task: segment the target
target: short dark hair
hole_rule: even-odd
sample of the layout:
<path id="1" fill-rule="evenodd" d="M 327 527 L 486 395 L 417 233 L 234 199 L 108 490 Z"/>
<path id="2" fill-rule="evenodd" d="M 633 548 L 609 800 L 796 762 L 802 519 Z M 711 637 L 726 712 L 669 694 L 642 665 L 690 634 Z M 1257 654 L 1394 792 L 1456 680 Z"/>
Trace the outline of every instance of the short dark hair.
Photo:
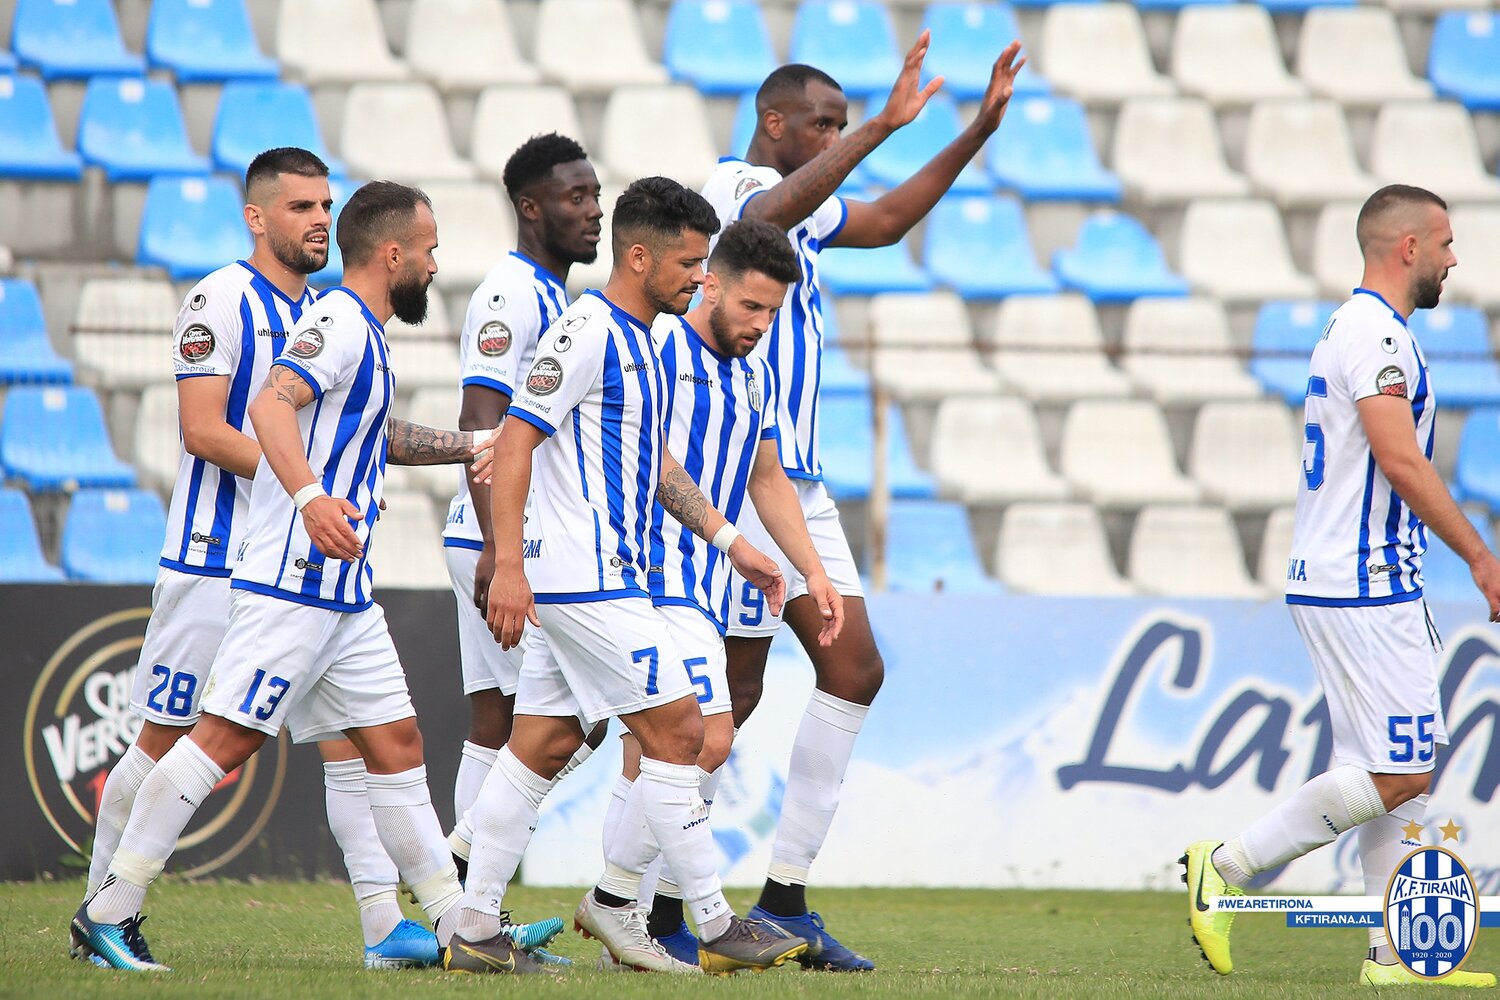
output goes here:
<path id="1" fill-rule="evenodd" d="M 805 64 L 787 64 L 776 69 L 765 79 L 756 93 L 755 104 L 757 113 L 761 114 L 774 107 L 776 103 L 789 97 L 801 97 L 810 82 L 819 82 L 841 92 L 842 88 L 835 79 L 826 72 Z"/>
<path id="2" fill-rule="evenodd" d="M 770 222 L 757 219 L 742 219 L 727 226 L 719 238 L 709 260 L 709 270 L 726 278 L 736 278 L 750 271 L 762 273 L 775 280 L 791 284 L 797 283 L 801 277 L 798 261 L 786 233 Z"/>
<path id="3" fill-rule="evenodd" d="M 281 174 L 292 174 L 307 177 L 329 177 L 330 170 L 324 161 L 311 151 L 297 147 L 279 147 L 260 152 L 248 166 L 245 177 L 245 190 L 248 198 L 254 188 L 264 183 L 273 181 Z"/>
<path id="4" fill-rule="evenodd" d="M 343 207 L 338 220 L 336 238 L 347 267 L 364 263 L 377 247 L 394 238 L 402 227 L 411 223 L 419 203 L 432 207 L 429 197 L 420 189 L 389 181 L 372 181 L 355 190 Z"/>
<path id="5" fill-rule="evenodd" d="M 515 150 L 506 163 L 503 173 L 503 183 L 511 200 L 516 203 L 524 193 L 535 184 L 546 179 L 556 165 L 587 159 L 587 154 L 580 144 L 573 139 L 554 132 L 532 137 Z"/>
<path id="6" fill-rule="evenodd" d="M 612 218 L 612 242 L 614 255 L 618 258 L 632 245 L 639 243 L 655 251 L 667 240 L 676 240 L 687 229 L 710 237 L 719 230 L 720 224 L 714 209 L 702 195 L 667 177 L 653 176 L 635 180 L 617 199 Z"/>
<path id="7" fill-rule="evenodd" d="M 1356 223 L 1356 235 L 1362 251 L 1368 247 L 1376 235 L 1376 230 L 1385 217 L 1396 210 L 1416 205 L 1431 204 L 1447 212 L 1448 206 L 1444 199 L 1433 192 L 1423 188 L 1405 184 L 1392 184 L 1381 188 L 1372 194 L 1361 207 Z"/>

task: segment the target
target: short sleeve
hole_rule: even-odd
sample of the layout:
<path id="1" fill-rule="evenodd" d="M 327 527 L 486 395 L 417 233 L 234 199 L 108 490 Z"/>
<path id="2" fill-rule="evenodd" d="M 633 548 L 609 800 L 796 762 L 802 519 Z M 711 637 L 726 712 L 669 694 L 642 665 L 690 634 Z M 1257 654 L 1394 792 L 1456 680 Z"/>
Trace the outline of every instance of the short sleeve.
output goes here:
<path id="1" fill-rule="evenodd" d="M 1414 395 L 1421 373 L 1421 368 L 1407 332 L 1392 324 L 1390 328 L 1373 330 L 1345 339 L 1342 350 L 1344 375 L 1352 400 L 1356 401 L 1376 395 L 1394 396 L 1409 399 Z"/>
<path id="2" fill-rule="evenodd" d="M 238 364 L 244 324 L 240 312 L 243 296 L 236 287 L 236 293 L 214 292 L 208 282 L 202 282 L 191 290 L 185 299 L 174 323 L 172 346 L 172 357 L 176 379 L 204 376 L 232 376 Z"/>
<path id="3" fill-rule="evenodd" d="M 517 417 L 536 426 L 549 436 L 555 433 L 563 418 L 596 387 L 604 364 L 605 347 L 612 337 L 604 316 L 575 312 L 566 313 L 543 334 L 538 344 L 535 359 L 522 384 L 518 388 L 506 415 Z"/>
<path id="4" fill-rule="evenodd" d="M 821 246 L 830 245 L 837 237 L 847 221 L 847 205 L 841 197 L 834 195 L 824 201 L 811 215 L 812 229 L 815 236 Z"/>
<path id="5" fill-rule="evenodd" d="M 463 360 L 461 378 L 463 386 L 480 385 L 513 397 L 522 373 L 516 370 L 521 359 L 528 354 L 527 347 L 536 343 L 542 331 L 542 311 L 535 292 L 530 288 L 507 288 L 500 282 L 487 282 L 479 286 L 469 302 L 461 335 L 461 353 Z"/>
<path id="6" fill-rule="evenodd" d="M 353 380 L 364 357 L 368 343 L 368 325 L 363 316 L 340 316 L 324 308 L 311 310 L 295 327 L 284 350 L 271 364 L 284 366 L 298 373 L 312 388 L 316 397 L 321 398 L 324 394 Z"/>

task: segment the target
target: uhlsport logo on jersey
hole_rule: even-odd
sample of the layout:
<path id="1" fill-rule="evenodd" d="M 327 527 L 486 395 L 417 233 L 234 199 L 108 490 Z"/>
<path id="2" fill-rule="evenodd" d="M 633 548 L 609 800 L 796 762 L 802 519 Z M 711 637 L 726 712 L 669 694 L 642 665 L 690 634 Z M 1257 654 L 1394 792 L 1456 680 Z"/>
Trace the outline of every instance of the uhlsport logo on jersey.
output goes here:
<path id="1" fill-rule="evenodd" d="M 32 794 L 65 853 L 86 854 L 92 835 L 99 799 L 110 770 L 130 746 L 142 722 L 130 707 L 132 681 L 150 609 L 142 607 L 107 614 L 78 629 L 57 647 L 38 676 L 28 702 L 23 727 L 25 769 Z M 191 876 L 214 871 L 233 859 L 255 840 L 269 818 L 285 779 L 286 734 L 269 742 L 255 759 L 224 777 L 179 839 L 174 869 Z M 196 677 L 155 665 L 146 694 L 147 703 L 163 714 L 189 716 L 196 703 Z"/>
<path id="2" fill-rule="evenodd" d="M 1479 895 L 1472 874 L 1456 854 L 1441 847 L 1429 846 L 1410 852 L 1393 873 L 1385 894 L 1385 928 L 1392 950 L 1405 968 L 1418 977 L 1436 980 L 1459 969 L 1473 945 L 1479 922 Z"/>

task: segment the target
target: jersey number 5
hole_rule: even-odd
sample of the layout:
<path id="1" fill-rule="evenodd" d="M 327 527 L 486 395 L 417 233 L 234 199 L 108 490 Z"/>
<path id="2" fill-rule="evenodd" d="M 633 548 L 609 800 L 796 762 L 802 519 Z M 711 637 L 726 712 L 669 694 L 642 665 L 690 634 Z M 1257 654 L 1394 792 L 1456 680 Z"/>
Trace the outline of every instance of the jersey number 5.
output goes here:
<path id="1" fill-rule="evenodd" d="M 1326 458 L 1326 445 L 1324 431 L 1318 422 L 1307 422 L 1304 427 L 1305 443 L 1303 458 L 1303 472 L 1309 491 L 1316 491 L 1324 483 Z M 1308 379 L 1307 398 L 1319 397 L 1326 398 L 1328 394 L 1326 382 L 1323 378 L 1314 376 Z"/>

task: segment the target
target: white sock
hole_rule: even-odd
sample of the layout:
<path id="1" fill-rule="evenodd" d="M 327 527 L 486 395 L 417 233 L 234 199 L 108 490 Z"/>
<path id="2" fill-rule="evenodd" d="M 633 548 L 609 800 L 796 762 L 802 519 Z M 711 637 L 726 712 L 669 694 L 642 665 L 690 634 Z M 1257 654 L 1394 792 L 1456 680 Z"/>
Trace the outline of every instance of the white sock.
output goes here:
<path id="1" fill-rule="evenodd" d="M 132 744 L 108 774 L 100 799 L 85 898 L 93 895 L 105 878 L 129 816 L 138 791 L 157 762 L 136 744 Z"/>
<path id="2" fill-rule="evenodd" d="M 399 876 L 396 866 L 382 845 L 369 802 L 366 765 L 360 757 L 348 760 L 323 762 L 325 798 L 330 831 L 339 845 L 359 909 L 365 946 L 374 946 L 384 940 L 403 918 L 396 898 L 396 889 Z"/>
<path id="3" fill-rule="evenodd" d="M 700 786 L 700 794 L 706 804 L 711 810 L 723 772 L 723 765 L 711 772 L 705 770 L 700 767 L 698 771 Z"/>
<path id="4" fill-rule="evenodd" d="M 568 761 L 553 779 L 551 783 L 553 787 L 569 774 L 575 770 L 593 754 L 594 748 L 585 740 L 573 754 Z"/>
<path id="5" fill-rule="evenodd" d="M 535 830 L 539 806 L 553 783 L 523 765 L 507 747 L 501 749 L 471 811 L 476 832 L 459 926 L 461 935 L 469 940 L 482 940 L 499 932 L 504 895 Z"/>
<path id="6" fill-rule="evenodd" d="M 467 814 L 471 808 L 498 754 L 498 749 L 486 747 L 465 739 L 463 745 L 454 790 L 454 814 L 456 821 L 454 831 L 465 845 L 471 844 L 473 837 L 472 827 L 468 825 Z M 458 855 L 464 857 L 466 852 Z"/>
<path id="7" fill-rule="evenodd" d="M 1369 772 L 1351 765 L 1342 765 L 1311 779 L 1232 841 L 1228 842 L 1213 856 L 1217 867 L 1220 851 L 1228 855 L 1242 872 L 1252 875 L 1285 864 L 1335 840 L 1340 833 L 1387 813 Z M 1231 873 L 1221 866 L 1220 871 L 1228 881 Z"/>
<path id="8" fill-rule="evenodd" d="M 838 805 L 840 791 L 857 736 L 868 713 L 868 706 L 856 705 L 815 689 L 794 739 L 781 813 L 773 846 L 771 878 L 804 884 L 811 866 L 825 840 Z"/>
<path id="9" fill-rule="evenodd" d="M 660 853 L 646 810 L 647 783 L 639 779 L 628 786 L 611 835 L 604 843 L 605 871 L 597 885 L 606 892 L 625 899 L 636 899 L 642 892 L 642 879 L 650 864 Z"/>
<path id="10" fill-rule="evenodd" d="M 91 920 L 116 924 L 140 912 L 147 886 L 159 875 L 185 827 L 225 773 L 189 738 L 182 738 L 163 756 L 141 785 L 108 873 L 117 877 L 106 881 L 87 908 Z"/>
<path id="11" fill-rule="evenodd" d="M 420 766 L 395 774 L 367 774 L 366 781 L 370 807 L 381 843 L 433 924 L 440 945 L 445 945 L 456 921 L 456 905 L 462 894 L 449 849 L 432 806 L 425 766 Z"/>
<path id="12" fill-rule="evenodd" d="M 618 829 L 622 817 L 626 799 L 630 792 L 633 782 L 621 774 L 617 779 L 612 789 L 610 802 L 607 807 L 603 825 L 603 837 L 602 842 L 607 852 L 608 846 Z"/>
<path id="13" fill-rule="evenodd" d="M 642 880 L 641 892 L 639 898 L 648 909 L 656 896 L 662 896 L 679 900 L 683 898 L 682 890 L 661 857 L 659 856 L 648 868 Z M 705 771 L 700 766 L 698 770 L 700 794 L 704 801 L 705 806 L 711 814 L 713 801 L 722 771 L 722 767 L 712 772 Z"/>
<path id="14" fill-rule="evenodd" d="M 698 768 L 694 765 L 675 765 L 643 756 L 641 763 L 641 775 L 635 785 L 641 786 L 646 819 L 665 859 L 683 892 L 686 910 L 691 913 L 703 940 L 713 941 L 729 928 L 733 912 L 724 896 L 716 868 L 714 847 L 707 819 L 708 814 L 699 792 Z"/>
<path id="15" fill-rule="evenodd" d="M 1364 891 L 1366 895 L 1383 897 L 1392 874 L 1406 854 L 1423 845 L 1417 840 L 1407 839 L 1402 828 L 1413 822 L 1420 825 L 1425 817 L 1429 796 L 1424 793 L 1401 805 L 1386 815 L 1376 817 L 1359 826 L 1358 845 L 1363 873 Z M 1395 959 L 1391 952 L 1385 929 L 1373 927 L 1369 929 L 1369 947 L 1375 950 L 1375 960 L 1383 964 L 1393 964 Z"/>

